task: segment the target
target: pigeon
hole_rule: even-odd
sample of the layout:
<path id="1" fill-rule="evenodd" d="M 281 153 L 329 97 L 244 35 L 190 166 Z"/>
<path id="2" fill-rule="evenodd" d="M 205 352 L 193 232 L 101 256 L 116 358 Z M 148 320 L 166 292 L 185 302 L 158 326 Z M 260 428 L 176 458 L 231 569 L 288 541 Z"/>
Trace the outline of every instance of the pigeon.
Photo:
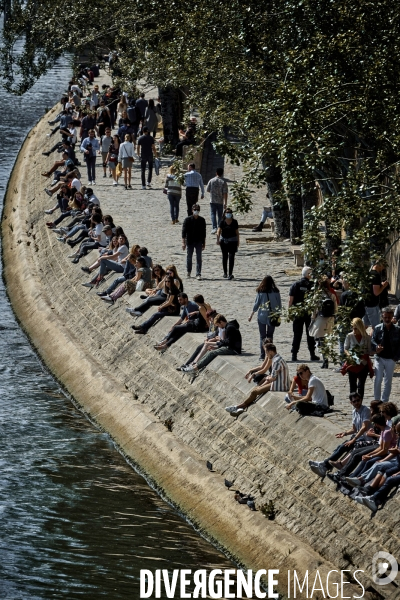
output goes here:
<path id="1" fill-rule="evenodd" d="M 234 482 L 233 480 L 232 482 L 226 479 L 224 481 L 225 485 L 225 487 L 227 487 L 229 489 L 233 486 Z"/>
<path id="2" fill-rule="evenodd" d="M 254 511 L 256 510 L 255 505 L 255 504 L 254 500 L 248 500 L 247 502 L 247 506 L 248 506 L 250 510 Z"/>
<path id="3" fill-rule="evenodd" d="M 234 498 L 237 502 L 238 501 L 245 496 L 243 495 L 245 494 L 241 493 L 238 489 L 237 491 L 236 489 Z"/>
<path id="4" fill-rule="evenodd" d="M 209 461 L 207 461 L 206 464 L 208 470 L 211 471 L 213 470 L 213 466 L 211 462 Z"/>

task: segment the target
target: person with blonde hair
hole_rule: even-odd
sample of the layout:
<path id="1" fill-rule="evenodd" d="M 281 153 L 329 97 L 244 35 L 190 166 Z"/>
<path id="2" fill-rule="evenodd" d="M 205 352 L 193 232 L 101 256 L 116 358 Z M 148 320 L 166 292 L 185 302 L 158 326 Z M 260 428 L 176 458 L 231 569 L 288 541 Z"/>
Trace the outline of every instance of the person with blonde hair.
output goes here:
<path id="1" fill-rule="evenodd" d="M 344 364 L 341 372 L 344 376 L 347 372 L 349 376 L 350 394 L 357 392 L 362 399 L 364 397 L 365 383 L 369 373 L 373 373 L 370 357 L 372 353 L 371 344 L 371 338 L 368 334 L 361 318 L 355 318 L 351 321 L 352 331 L 345 337 L 344 350 L 345 354 L 348 358 Z"/>

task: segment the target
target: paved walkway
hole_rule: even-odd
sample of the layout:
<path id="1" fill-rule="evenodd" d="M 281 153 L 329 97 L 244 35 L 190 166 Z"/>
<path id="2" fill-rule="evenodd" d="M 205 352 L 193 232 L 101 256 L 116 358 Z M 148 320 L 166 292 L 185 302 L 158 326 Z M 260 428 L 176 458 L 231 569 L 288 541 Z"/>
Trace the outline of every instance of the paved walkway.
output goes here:
<path id="1" fill-rule="evenodd" d="M 181 202 L 179 224 L 171 225 L 167 196 L 163 194 L 163 185 L 170 159 L 163 158 L 161 171 L 158 177 L 153 173 L 152 189 L 141 190 L 140 167 L 137 161 L 132 168 L 132 190 L 125 190 L 124 185 L 113 187 L 111 178 L 102 178 L 102 171 L 99 157 L 97 163 L 97 184 L 94 189 L 100 200 L 103 211 L 112 215 L 116 224 L 123 226 L 131 245 L 138 243 L 147 247 L 153 260 L 165 266 L 171 263 L 175 264 L 184 282 L 185 290 L 191 298 L 195 293 L 202 293 L 211 306 L 230 319 L 235 318 L 239 321 L 243 338 L 244 353 L 243 361 L 253 366 L 259 363 L 259 339 L 256 314 L 250 324 L 247 319 L 251 311 L 256 293 L 255 288 L 266 274 L 272 275 L 280 290 L 283 304 L 287 305 L 289 286 L 300 277 L 301 269 L 295 266 L 289 241 L 274 241 L 270 230 L 265 228 L 262 233 L 253 233 L 250 228 L 258 223 L 264 204 L 268 203 L 264 188 L 255 190 L 253 196 L 254 207 L 252 213 L 238 217 L 240 228 L 240 249 L 237 254 L 233 282 L 223 279 L 220 247 L 216 244 L 215 235 L 211 235 L 211 222 L 209 212 L 209 195 L 200 201 L 201 211 L 207 222 L 207 235 L 206 248 L 203 256 L 202 281 L 186 278 L 186 255 L 181 246 L 181 225 L 186 215 L 186 204 L 184 195 Z M 329 415 L 329 419 L 335 422 L 349 422 L 348 379 L 332 370 L 321 370 L 321 363 L 312 363 L 312 368 L 335 397 L 335 412 Z M 275 332 L 274 342 L 285 359 L 291 361 L 292 323 L 284 323 Z M 232 182 L 241 176 L 241 167 L 225 164 L 225 177 Z M 298 358 L 301 362 L 307 362 L 309 355 L 304 335 Z M 396 373 L 394 380 L 392 400 L 397 400 L 400 388 L 400 374 Z M 372 380 L 368 380 L 366 386 L 366 402 L 373 399 Z M 148 97 L 156 97 L 157 90 L 145 88 Z M 124 310 L 126 302 L 120 301 L 112 310 Z M 87 184 L 86 169 L 81 166 L 82 182 Z M 291 375 L 295 374 L 295 364 L 289 362 Z M 127 328 L 133 323 L 127 315 Z M 90 301 L 97 302 L 97 298 L 93 296 Z"/>

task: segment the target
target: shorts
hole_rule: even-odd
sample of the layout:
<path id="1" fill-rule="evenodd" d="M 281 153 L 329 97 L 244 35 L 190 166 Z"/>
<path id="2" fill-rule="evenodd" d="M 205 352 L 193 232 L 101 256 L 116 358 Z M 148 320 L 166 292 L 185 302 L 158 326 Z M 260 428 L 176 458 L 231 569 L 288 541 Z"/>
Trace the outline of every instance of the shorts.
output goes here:
<path id="1" fill-rule="evenodd" d="M 117 163 L 115 162 L 108 162 L 108 167 L 113 170 L 117 169 L 116 168 Z"/>
<path id="2" fill-rule="evenodd" d="M 106 166 L 106 160 L 108 153 L 108 152 L 106 153 L 102 152 L 102 160 L 103 166 Z"/>

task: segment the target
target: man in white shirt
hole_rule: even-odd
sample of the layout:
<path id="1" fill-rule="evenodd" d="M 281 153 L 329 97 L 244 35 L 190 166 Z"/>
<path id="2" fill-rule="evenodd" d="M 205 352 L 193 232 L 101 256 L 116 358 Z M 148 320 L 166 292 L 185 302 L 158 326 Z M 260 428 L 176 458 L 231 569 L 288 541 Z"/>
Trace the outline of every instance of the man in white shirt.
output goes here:
<path id="1" fill-rule="evenodd" d="M 329 408 L 326 389 L 323 383 L 319 378 L 312 374 L 307 364 L 302 364 L 297 367 L 297 375 L 308 382 L 308 390 L 306 396 L 301 396 L 289 395 L 292 401 L 285 406 L 288 410 L 295 406 L 298 411 L 301 415 L 308 415 L 316 411 L 325 411 Z"/>

